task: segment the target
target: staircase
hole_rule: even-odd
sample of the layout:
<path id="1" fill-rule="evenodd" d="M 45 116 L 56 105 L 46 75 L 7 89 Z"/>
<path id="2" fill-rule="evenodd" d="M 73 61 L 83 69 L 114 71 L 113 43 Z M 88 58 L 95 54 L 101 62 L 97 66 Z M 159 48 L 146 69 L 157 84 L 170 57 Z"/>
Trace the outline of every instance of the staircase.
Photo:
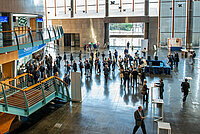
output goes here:
<path id="1" fill-rule="evenodd" d="M 28 79 L 27 74 L 22 76 L 24 77 L 18 77 L 14 79 L 8 81 L 0 82 L 1 87 L 0 88 L 0 112 L 16 115 L 24 116 L 26 117 L 30 115 L 47 104 L 49 102 L 55 98 L 59 98 L 65 101 L 70 101 L 70 97 L 68 87 L 68 85 L 63 81 L 59 78 L 55 76 L 53 76 L 49 78 L 44 80 L 39 83 L 33 85 L 29 84 L 27 80 Z M 31 85 L 31 86 L 28 87 L 28 85 Z M 21 88 L 18 87 L 23 87 Z"/>

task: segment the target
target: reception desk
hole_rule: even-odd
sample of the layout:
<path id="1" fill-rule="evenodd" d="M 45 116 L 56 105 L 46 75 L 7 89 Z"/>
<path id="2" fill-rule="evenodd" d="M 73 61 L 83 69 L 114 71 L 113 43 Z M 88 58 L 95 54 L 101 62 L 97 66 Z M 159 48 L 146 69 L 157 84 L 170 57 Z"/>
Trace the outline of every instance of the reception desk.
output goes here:
<path id="1" fill-rule="evenodd" d="M 170 75 L 171 73 L 171 67 L 165 62 L 167 61 L 161 60 L 147 60 L 147 66 L 145 68 L 145 73 L 156 74 L 166 74 Z"/>

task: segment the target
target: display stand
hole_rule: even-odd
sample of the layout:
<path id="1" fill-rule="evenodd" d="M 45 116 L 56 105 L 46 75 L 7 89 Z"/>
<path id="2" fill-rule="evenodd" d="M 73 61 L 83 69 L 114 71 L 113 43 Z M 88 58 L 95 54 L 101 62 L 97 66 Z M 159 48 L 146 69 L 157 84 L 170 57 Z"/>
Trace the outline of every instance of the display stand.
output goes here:
<path id="1" fill-rule="evenodd" d="M 162 122 L 158 122 L 158 127 L 157 134 L 159 134 L 159 130 L 162 129 L 168 130 L 168 134 L 171 134 L 171 128 L 170 123 Z"/>
<path id="2" fill-rule="evenodd" d="M 192 93 L 192 77 L 185 77 L 185 79 L 188 79 L 190 86 L 189 94 L 190 93 Z"/>
<path id="3" fill-rule="evenodd" d="M 155 121 L 162 120 L 163 122 L 164 118 L 164 101 L 161 99 L 155 99 L 152 101 L 153 107 L 153 118 L 155 118 L 154 122 Z M 162 109 L 161 113 L 162 112 L 161 116 L 157 117 L 156 115 L 155 117 L 155 105 L 158 105 L 156 104 L 161 104 L 162 106 L 162 107 L 161 111 Z"/>
<path id="4" fill-rule="evenodd" d="M 154 99 L 153 97 L 154 89 L 159 88 L 156 86 L 155 85 L 153 82 L 151 85 L 151 101 L 155 100 Z M 160 96 L 160 95 L 159 94 L 159 96 Z"/>
<path id="5" fill-rule="evenodd" d="M 77 102 L 81 102 L 82 101 L 81 86 L 81 73 L 79 72 L 71 72 L 71 100 Z"/>

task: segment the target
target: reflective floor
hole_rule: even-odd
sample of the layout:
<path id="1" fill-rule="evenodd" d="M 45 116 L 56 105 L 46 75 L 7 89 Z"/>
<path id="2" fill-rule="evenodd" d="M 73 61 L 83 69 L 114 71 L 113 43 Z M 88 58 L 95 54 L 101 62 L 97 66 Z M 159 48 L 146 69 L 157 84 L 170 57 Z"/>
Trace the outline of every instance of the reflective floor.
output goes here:
<path id="1" fill-rule="evenodd" d="M 59 102 L 50 103 L 32 115 L 30 117 L 26 123 L 21 125 L 21 127 L 13 133 L 36 134 L 108 134 L 131 134 L 135 124 L 135 122 L 133 114 L 139 105 L 143 105 L 146 117 L 145 121 L 146 129 L 148 134 L 157 134 L 157 123 L 153 121 L 153 111 L 151 101 L 149 96 L 149 103 L 143 103 L 141 93 L 140 95 L 141 86 L 133 90 L 133 88 L 128 89 L 124 89 L 122 85 L 120 85 L 119 71 L 117 67 L 114 73 L 110 73 L 107 85 L 104 81 L 103 72 L 101 75 L 95 74 L 94 70 L 93 68 L 92 79 L 86 79 L 84 75 L 82 78 L 82 91 L 83 99 L 82 103 L 67 103 L 67 104 Z M 199 60 L 197 59 L 194 66 L 189 64 L 189 59 L 180 58 L 179 66 L 172 71 L 172 76 L 167 76 L 151 75 L 147 76 L 148 86 L 150 88 L 151 83 L 158 82 L 160 78 L 164 79 L 164 121 L 170 123 L 172 128 L 172 134 L 200 134 L 200 98 L 199 82 L 200 78 L 199 73 Z M 182 99 L 181 87 L 180 87 L 183 77 L 191 76 L 193 78 L 191 90 L 193 92 L 188 95 L 187 102 L 183 104 Z M 47 48 L 48 52 L 52 54 L 54 58 L 58 52 L 62 57 L 65 50 L 69 55 L 71 51 L 78 62 L 78 58 L 79 48 L 60 47 L 58 49 L 51 46 Z M 158 49 L 158 55 L 160 60 L 167 60 L 167 49 Z M 158 98 L 158 89 L 154 89 L 153 98 Z M 62 78 L 65 72 L 65 67 L 62 65 L 60 77 Z M 157 115 L 161 114 L 161 107 L 157 105 L 156 110 Z M 123 47 L 116 48 L 119 53 L 123 54 Z M 133 51 L 129 50 L 132 55 L 139 48 L 135 48 Z M 89 53 L 84 51 L 84 57 L 89 57 Z M 167 131 L 160 130 L 160 134 L 166 134 Z M 138 129 L 138 134 L 142 133 L 141 128 Z M 149 55 L 154 55 L 154 52 L 149 52 Z M 115 48 L 109 48 L 113 52 Z M 197 57 L 199 57 L 199 51 L 197 51 Z M 108 55 L 108 50 L 100 50 L 105 51 Z"/>

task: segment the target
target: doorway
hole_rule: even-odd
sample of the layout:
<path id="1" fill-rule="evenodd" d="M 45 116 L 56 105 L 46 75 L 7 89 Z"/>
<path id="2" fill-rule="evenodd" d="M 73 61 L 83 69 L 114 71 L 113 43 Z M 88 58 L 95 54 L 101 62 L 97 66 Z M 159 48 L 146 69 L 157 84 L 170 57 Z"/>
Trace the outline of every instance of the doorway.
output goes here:
<path id="1" fill-rule="evenodd" d="M 80 34 L 78 33 L 65 33 L 64 36 L 64 46 L 79 47 L 80 47 Z"/>
<path id="2" fill-rule="evenodd" d="M 144 38 L 144 23 L 110 23 L 109 26 L 109 38 L 110 46 L 121 46 L 125 47 L 127 44 L 127 42 L 130 42 L 130 46 L 139 47 L 141 47 L 141 40 L 145 39 Z"/>

